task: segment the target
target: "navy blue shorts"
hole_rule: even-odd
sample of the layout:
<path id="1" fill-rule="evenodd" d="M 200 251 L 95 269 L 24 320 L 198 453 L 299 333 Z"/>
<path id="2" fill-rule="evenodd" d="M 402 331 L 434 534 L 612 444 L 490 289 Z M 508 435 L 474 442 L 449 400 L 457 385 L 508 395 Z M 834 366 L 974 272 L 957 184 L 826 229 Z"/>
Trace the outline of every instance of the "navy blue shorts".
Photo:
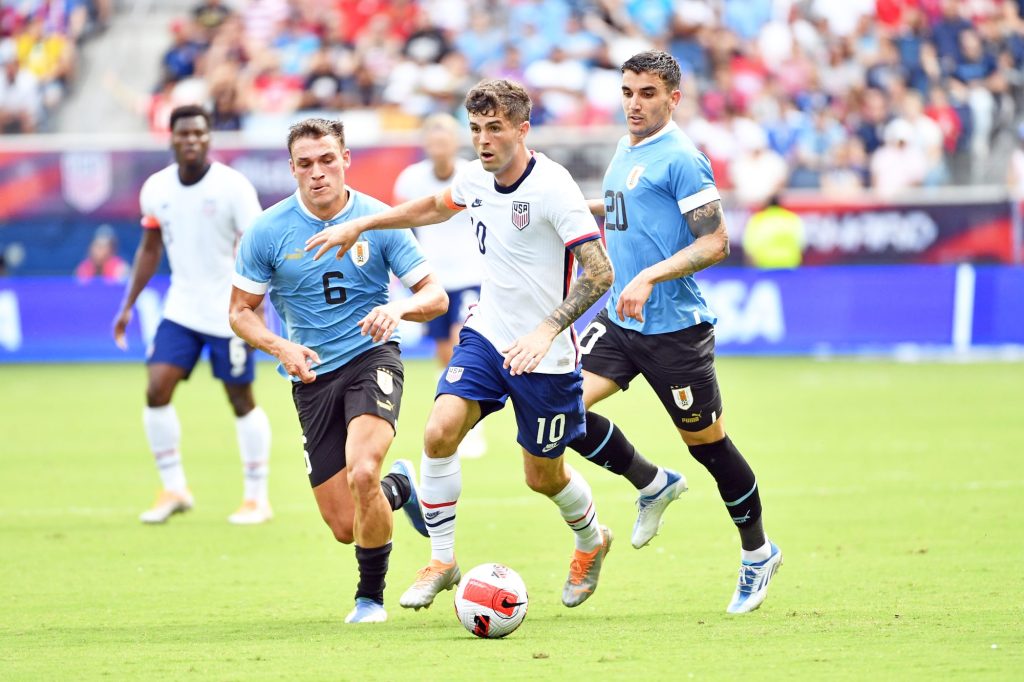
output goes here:
<path id="1" fill-rule="evenodd" d="M 460 289 L 446 291 L 449 298 L 449 306 L 446 313 L 428 322 L 426 334 L 429 338 L 436 340 L 445 340 L 449 338 L 451 328 L 456 325 L 462 325 L 469 315 L 470 307 L 479 302 L 480 288 L 477 286 Z"/>
<path id="2" fill-rule="evenodd" d="M 582 372 L 578 366 L 572 373 L 560 374 L 528 373 L 514 376 L 503 366 L 504 358 L 491 343 L 475 330 L 464 328 L 447 369 L 438 382 L 437 395 L 450 394 L 480 403 L 483 417 L 504 407 L 506 399 L 511 398 L 518 427 L 517 442 L 534 456 L 553 458 L 562 455 L 568 443 L 585 434 L 585 414 L 582 396 Z"/>
<path id="3" fill-rule="evenodd" d="M 151 352 L 147 359 L 147 364 L 169 364 L 183 369 L 187 380 L 200 357 L 203 347 L 207 347 L 214 377 L 228 384 L 251 384 L 255 379 L 255 362 L 253 350 L 246 342 L 235 336 L 225 338 L 201 333 L 169 320 L 165 319 L 160 322 L 153 343 Z"/>

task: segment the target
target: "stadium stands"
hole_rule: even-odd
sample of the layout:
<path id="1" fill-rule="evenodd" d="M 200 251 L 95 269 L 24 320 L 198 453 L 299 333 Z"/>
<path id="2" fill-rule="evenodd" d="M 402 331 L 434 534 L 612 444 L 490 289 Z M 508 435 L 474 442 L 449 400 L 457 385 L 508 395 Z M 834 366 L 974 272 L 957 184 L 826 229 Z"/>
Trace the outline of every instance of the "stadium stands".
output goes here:
<path id="1" fill-rule="evenodd" d="M 78 45 L 104 29 L 111 17 L 114 0 L 20 0 L 0 4 L 0 134 L 25 133 L 47 130 L 51 114 L 60 104 L 75 78 Z"/>

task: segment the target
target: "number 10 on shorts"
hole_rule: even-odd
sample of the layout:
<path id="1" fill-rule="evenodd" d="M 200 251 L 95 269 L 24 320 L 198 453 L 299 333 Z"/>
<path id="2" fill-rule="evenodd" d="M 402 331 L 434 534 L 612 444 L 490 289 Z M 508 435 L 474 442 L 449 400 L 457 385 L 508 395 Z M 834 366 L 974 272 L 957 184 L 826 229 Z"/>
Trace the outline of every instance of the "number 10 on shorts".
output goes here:
<path id="1" fill-rule="evenodd" d="M 557 414 L 549 420 L 543 417 L 538 418 L 537 444 L 542 445 L 546 443 L 557 443 L 562 439 L 565 429 L 565 414 Z"/>

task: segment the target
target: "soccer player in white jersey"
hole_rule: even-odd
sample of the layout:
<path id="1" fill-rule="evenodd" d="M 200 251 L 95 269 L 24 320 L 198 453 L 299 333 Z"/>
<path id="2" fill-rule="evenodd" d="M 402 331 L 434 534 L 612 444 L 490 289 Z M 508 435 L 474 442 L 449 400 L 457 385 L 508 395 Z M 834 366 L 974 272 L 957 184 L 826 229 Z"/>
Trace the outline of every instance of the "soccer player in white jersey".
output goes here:
<path id="1" fill-rule="evenodd" d="M 477 420 L 503 407 L 508 397 L 513 401 L 528 487 L 552 499 L 575 536 L 575 548 L 561 598 L 567 607 L 581 605 L 596 589 L 600 570 L 613 538 L 609 529 L 599 524 L 590 488 L 583 477 L 565 464 L 563 454 L 566 444 L 584 434 L 584 419 L 578 349 L 572 325 L 611 285 L 613 273 L 596 224 L 576 183 L 563 167 L 526 147 L 531 101 L 522 86 L 503 80 L 484 80 L 466 95 L 472 141 L 479 158 L 459 171 L 448 190 L 399 205 L 388 211 L 325 229 L 307 242 L 318 258 L 337 245 L 339 258 L 374 230 L 439 224 L 461 211 L 468 212 L 485 266 L 480 300 L 464 326 L 446 373 L 442 376 L 425 432 L 421 476 L 421 499 L 432 548 L 431 560 L 399 601 L 404 608 L 428 607 L 440 591 L 454 587 L 462 577 L 454 555 L 456 504 L 462 488 L 457 447 Z M 576 279 L 576 259 L 583 265 L 583 275 Z"/>
<path id="2" fill-rule="evenodd" d="M 409 230 L 367 235 L 343 261 L 316 261 L 303 249 L 308 238 L 332 224 L 385 211 L 388 206 L 345 185 L 345 172 L 350 162 L 342 122 L 314 118 L 292 125 L 288 139 L 291 170 L 298 183 L 298 192 L 265 211 L 243 238 L 238 255 L 230 308 L 231 325 L 242 338 L 280 359 L 280 372 L 292 379 L 292 393 L 302 430 L 306 470 L 321 514 L 337 541 L 354 545 L 360 576 L 353 609 L 346 618 L 346 623 L 375 623 L 387 620 L 382 596 L 391 548 L 392 511 L 403 509 L 418 532 L 427 535 L 416 492 L 412 462 L 398 460 L 382 481 L 380 470 L 395 433 L 403 391 L 403 372 L 396 329 L 400 320 L 425 322 L 445 312 L 448 299 Z M 271 333 L 255 311 L 268 293 L 285 323 L 287 339 Z M 414 293 L 408 298 L 390 301 L 387 292 L 392 272 Z"/>
<path id="3" fill-rule="evenodd" d="M 450 361 L 462 327 L 471 309 L 479 300 L 482 269 L 481 255 L 471 221 L 465 215 L 457 215 L 439 225 L 417 231 L 417 237 L 426 256 L 437 272 L 449 298 L 449 308 L 447 313 L 427 323 L 427 336 L 435 342 L 436 356 L 441 367 L 445 369 Z M 426 158 L 404 169 L 396 179 L 393 193 L 396 204 L 442 191 L 450 185 L 456 173 L 467 161 L 458 156 L 459 140 L 458 122 L 449 114 L 441 113 L 428 117 L 422 125 L 423 147 Z M 460 458 L 474 458 L 484 455 L 487 448 L 481 421 L 468 433 L 459 447 Z"/>
<path id="4" fill-rule="evenodd" d="M 593 462 L 625 477 L 639 490 L 638 513 L 631 544 L 640 549 L 657 534 L 665 507 L 687 489 L 683 475 L 648 462 L 613 423 L 589 409 L 597 402 L 629 386 L 631 380 L 641 374 L 660 399 L 692 456 L 710 472 L 741 539 L 742 553 L 738 585 L 726 611 L 745 614 L 759 607 L 766 597 L 769 582 L 782 561 L 782 551 L 764 535 L 759 489 L 752 469 L 725 432 L 721 397 L 714 365 L 714 318 L 692 275 L 725 259 L 730 249 L 719 196 L 708 160 L 670 118 L 680 99 L 680 68 L 673 56 L 657 50 L 636 54 L 622 65 L 622 100 L 629 133 L 621 139 L 604 177 L 604 199 L 589 202 L 593 213 L 604 216 L 607 244 L 616 275 L 608 304 L 582 334 L 586 436 L 569 445 Z"/>
<path id="5" fill-rule="evenodd" d="M 191 105 L 175 108 L 170 115 L 171 141 L 175 162 L 147 179 L 140 193 L 143 232 L 124 299 L 113 325 L 114 339 L 120 347 L 126 348 L 125 333 L 136 300 L 157 269 L 165 249 L 172 273 L 161 322 L 147 360 L 148 380 L 143 418 L 145 432 L 164 486 L 153 505 L 139 517 L 145 523 L 164 523 L 171 515 L 192 509 L 193 499 L 187 485 L 180 449 L 180 424 L 171 400 L 178 382 L 189 377 L 205 346 L 208 350 L 214 376 L 223 382 L 235 416 L 244 477 L 243 503 L 228 519 L 233 524 L 258 524 L 272 519 L 267 490 L 271 436 L 269 420 L 253 397 L 254 360 L 251 348 L 230 330 L 227 314 L 235 252 L 239 238 L 261 211 L 256 191 L 246 178 L 228 166 L 209 160 L 210 118 L 203 108 Z"/>

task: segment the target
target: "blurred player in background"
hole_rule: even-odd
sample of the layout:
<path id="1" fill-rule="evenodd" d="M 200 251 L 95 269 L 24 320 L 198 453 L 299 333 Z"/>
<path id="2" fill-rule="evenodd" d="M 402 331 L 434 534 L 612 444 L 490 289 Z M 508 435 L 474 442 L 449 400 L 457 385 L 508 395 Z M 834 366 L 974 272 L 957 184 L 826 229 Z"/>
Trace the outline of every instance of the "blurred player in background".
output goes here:
<path id="1" fill-rule="evenodd" d="M 680 99 L 680 68 L 675 59 L 662 51 L 635 54 L 622 65 L 622 100 L 629 133 L 622 139 L 604 177 L 604 199 L 589 202 L 593 213 L 605 216 L 606 241 L 616 275 L 607 306 L 586 329 L 581 339 L 583 349 L 584 398 L 587 408 L 625 388 L 639 373 L 656 392 L 692 456 L 710 472 L 739 532 L 742 548 L 738 586 L 726 610 L 732 614 L 754 611 L 765 599 L 769 581 L 783 561 L 780 549 L 765 537 L 758 486 L 753 471 L 725 431 L 721 398 L 714 365 L 714 316 L 706 304 L 692 275 L 725 259 L 730 249 L 720 201 L 708 160 L 670 118 Z M 684 476 L 649 463 L 610 420 L 588 410 L 585 436 L 570 445 L 591 461 L 627 478 L 639 490 L 638 513 L 631 542 L 636 548 L 644 547 L 657 533 L 665 507 L 687 490 Z"/>
<path id="2" fill-rule="evenodd" d="M 428 260 L 436 270 L 449 298 L 449 312 L 427 323 L 427 336 L 435 342 L 437 360 L 442 368 L 447 367 L 465 320 L 479 299 L 482 267 L 480 248 L 473 231 L 473 226 L 466 216 L 458 215 L 428 229 L 417 230 L 416 235 Z M 394 202 L 401 203 L 423 196 L 437 194 L 450 185 L 456 173 L 467 161 L 459 157 L 459 129 L 457 121 L 450 114 L 435 114 L 425 120 L 422 129 L 425 159 L 406 168 L 399 174 L 394 187 Z M 483 422 L 479 422 L 466 436 L 459 447 L 459 456 L 469 458 L 481 457 L 487 449 L 483 431 Z"/>
<path id="3" fill-rule="evenodd" d="M 609 529 L 599 525 L 590 488 L 583 477 L 565 464 L 563 454 L 567 443 L 583 434 L 584 416 L 578 346 L 572 325 L 611 285 L 612 271 L 598 228 L 577 185 L 565 169 L 544 156 L 530 152 L 524 142 L 530 128 L 531 99 L 521 86 L 504 80 L 484 80 L 465 96 L 473 144 L 479 158 L 458 172 L 447 190 L 405 203 L 383 213 L 324 229 L 308 241 L 318 258 L 337 245 L 339 258 L 376 230 L 439 224 L 465 209 L 472 223 L 485 267 L 480 300 L 466 322 L 445 375 L 440 379 L 423 441 L 421 495 L 432 546 L 431 560 L 399 601 L 404 608 L 428 607 L 440 591 L 454 587 L 462 577 L 454 556 L 456 504 L 462 488 L 458 446 L 472 426 L 512 398 L 528 487 L 550 498 L 575 536 L 575 549 L 562 596 L 565 606 L 578 606 L 596 590 L 601 566 L 613 540 Z M 583 275 L 575 279 L 575 258 L 583 265 Z"/>
<path id="4" fill-rule="evenodd" d="M 279 359 L 281 373 L 291 378 L 293 398 L 302 428 L 306 469 L 320 513 L 339 543 L 354 543 L 360 578 L 348 623 L 370 623 L 386 621 L 383 597 L 392 537 L 392 512 L 403 507 L 416 529 L 426 537 L 410 461 L 399 460 L 381 481 L 381 466 L 393 439 L 403 392 L 403 371 L 396 329 L 400 320 L 426 322 L 444 313 L 448 301 L 441 285 L 424 258 L 411 231 L 372 234 L 356 244 L 348 259 L 315 261 L 304 249 L 308 237 L 341 221 L 379 213 L 388 206 L 345 185 L 345 171 L 350 163 L 342 122 L 312 118 L 293 125 L 288 138 L 291 170 L 299 185 L 296 193 L 265 211 L 242 241 L 238 255 L 230 308 L 231 326 L 242 338 Z M 273 334 L 255 312 L 268 292 L 286 324 L 288 339 Z M 389 301 L 388 287 L 392 271 L 414 293 L 406 299 Z"/>
<path id="5" fill-rule="evenodd" d="M 134 303 L 159 266 L 165 247 L 172 274 L 161 321 L 147 362 L 148 374 L 144 428 L 164 487 L 152 507 L 139 517 L 144 523 L 162 523 L 174 514 L 193 507 L 193 498 L 187 486 L 180 449 L 180 424 L 171 400 L 178 382 L 189 377 L 205 346 L 208 350 L 214 376 L 223 382 L 234 413 L 244 475 L 243 504 L 228 520 L 236 524 L 258 524 L 272 519 L 267 490 L 271 436 L 269 421 L 264 411 L 256 405 L 253 397 L 254 360 L 251 348 L 231 332 L 227 316 L 235 251 L 238 240 L 261 211 L 256 191 L 246 178 L 228 166 L 209 160 L 210 118 L 203 108 L 191 105 L 176 108 L 170 113 L 171 142 L 176 162 L 147 179 L 140 193 L 143 232 L 122 306 L 114 321 L 114 339 L 120 347 L 126 348 L 125 334 Z"/>

